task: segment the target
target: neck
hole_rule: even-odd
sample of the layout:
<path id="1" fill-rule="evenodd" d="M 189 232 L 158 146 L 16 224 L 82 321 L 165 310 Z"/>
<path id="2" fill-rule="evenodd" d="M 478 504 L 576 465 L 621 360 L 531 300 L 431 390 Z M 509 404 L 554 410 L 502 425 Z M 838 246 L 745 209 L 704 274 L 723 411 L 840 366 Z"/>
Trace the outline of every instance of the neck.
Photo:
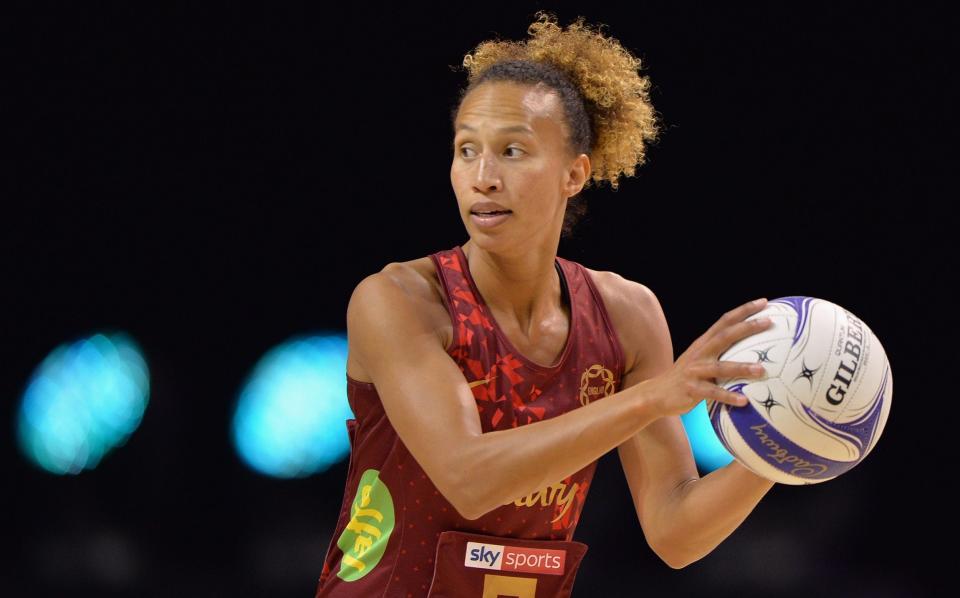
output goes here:
<path id="1" fill-rule="evenodd" d="M 529 337 L 539 325 L 548 321 L 558 313 L 563 311 L 562 290 L 559 275 L 555 269 L 556 248 L 529 251 L 519 255 L 506 256 L 489 252 L 468 241 L 462 248 L 469 264 L 470 274 L 489 308 L 496 312 L 496 318 L 500 324 L 504 315 L 514 320 L 521 331 Z"/>

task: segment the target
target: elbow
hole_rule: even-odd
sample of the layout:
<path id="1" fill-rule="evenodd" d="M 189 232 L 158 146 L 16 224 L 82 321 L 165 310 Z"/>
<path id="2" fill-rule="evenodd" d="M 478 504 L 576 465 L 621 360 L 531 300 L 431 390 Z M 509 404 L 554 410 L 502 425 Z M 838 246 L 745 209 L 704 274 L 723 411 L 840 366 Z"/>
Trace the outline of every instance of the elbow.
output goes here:
<path id="1" fill-rule="evenodd" d="M 473 520 L 479 517 L 473 504 L 467 500 L 467 495 L 463 492 L 463 488 L 454 481 L 450 480 L 444 480 L 442 481 L 434 479 L 434 484 L 440 493 L 453 508 L 459 516 L 465 519 Z"/>
<path id="2" fill-rule="evenodd" d="M 472 476 L 463 468 L 451 468 L 446 470 L 442 484 L 436 484 L 439 491 L 461 517 L 467 520 L 477 520 L 486 513 L 479 506 L 474 498 L 476 494 L 472 491 L 470 483 Z"/>
<path id="3" fill-rule="evenodd" d="M 489 445 L 476 440 L 483 436 L 477 436 L 461 443 L 456 450 L 448 451 L 444 456 L 444 461 L 434 470 L 442 472 L 438 479 L 443 485 L 436 483 L 437 488 L 462 518 L 472 521 L 479 519 L 503 505 L 502 490 L 504 485 L 495 476 L 498 472 L 497 464 L 501 462 L 496 453 L 490 452 Z M 485 476 L 477 472 L 486 472 Z"/>
<path id="4" fill-rule="evenodd" d="M 485 513 L 481 512 L 474 508 L 468 505 L 463 507 L 457 506 L 455 505 L 456 510 L 461 517 L 467 520 L 471 520 L 472 521 L 481 518 Z"/>
<path id="5" fill-rule="evenodd" d="M 450 454 L 446 466 L 442 467 L 444 487 L 437 487 L 461 517 L 471 521 L 479 519 L 497 507 L 496 497 L 490 493 L 496 484 L 490 486 L 488 477 L 477 475 L 477 471 L 489 471 L 488 467 L 484 466 L 485 461 L 476 457 L 476 453 L 471 452 L 471 447 L 476 446 L 466 442 L 461 445 L 457 454 Z"/>
<path id="6" fill-rule="evenodd" d="M 662 541 L 648 542 L 651 549 L 664 563 L 672 569 L 677 570 L 681 569 L 695 562 L 699 559 L 677 549 L 671 544 Z"/>
<path id="7" fill-rule="evenodd" d="M 692 563 L 694 561 L 682 560 L 669 560 L 665 558 L 661 557 L 664 561 L 671 569 L 678 570 L 683 568 Z"/>
<path id="8" fill-rule="evenodd" d="M 694 559 L 683 558 L 682 556 L 677 554 L 660 550 L 654 552 L 672 569 L 677 570 L 682 569 L 696 560 Z"/>
<path id="9" fill-rule="evenodd" d="M 474 502 L 468 500 L 462 496 L 453 500 L 445 495 L 458 514 L 464 519 L 473 521 L 483 517 L 488 511 L 478 507 Z"/>
<path id="10" fill-rule="evenodd" d="M 452 505 L 459 516 L 467 520 L 476 520 L 483 516 L 483 514 L 472 501 L 468 500 L 467 496 L 460 492 L 450 490 L 443 493 L 448 502 Z"/>

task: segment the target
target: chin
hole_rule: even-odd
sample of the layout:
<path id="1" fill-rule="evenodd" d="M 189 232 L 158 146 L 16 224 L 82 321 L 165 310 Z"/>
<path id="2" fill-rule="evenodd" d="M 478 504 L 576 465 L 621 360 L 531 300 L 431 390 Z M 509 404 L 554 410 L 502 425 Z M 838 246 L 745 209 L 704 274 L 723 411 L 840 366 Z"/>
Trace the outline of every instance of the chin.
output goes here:
<path id="1" fill-rule="evenodd" d="M 481 249 L 486 253 L 493 255 L 507 256 L 516 254 L 519 251 L 525 251 L 518 247 L 505 235 L 496 233 L 489 233 L 482 231 L 467 229 L 470 241 L 472 247 Z"/>

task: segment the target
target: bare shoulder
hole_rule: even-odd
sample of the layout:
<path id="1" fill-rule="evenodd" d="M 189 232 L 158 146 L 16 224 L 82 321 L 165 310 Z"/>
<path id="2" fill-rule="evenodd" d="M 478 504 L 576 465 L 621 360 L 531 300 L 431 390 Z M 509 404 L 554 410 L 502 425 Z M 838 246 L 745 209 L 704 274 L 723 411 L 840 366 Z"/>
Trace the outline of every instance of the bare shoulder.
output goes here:
<path id="1" fill-rule="evenodd" d="M 407 261 L 387 263 L 380 271 L 368 276 L 357 285 L 358 290 L 361 286 L 386 286 L 396 291 L 402 292 L 403 297 L 418 316 L 422 316 L 430 329 L 436 332 L 439 342 L 447 348 L 452 340 L 452 326 L 446 309 L 444 293 L 432 261 L 429 256 Z M 356 380 L 369 383 L 371 379 L 357 359 L 350 357 L 357 352 L 352 350 L 348 329 L 348 348 L 347 375 Z M 383 308 L 389 318 L 390 302 L 384 302 Z"/>
<path id="2" fill-rule="evenodd" d="M 584 267 L 590 275 L 602 298 L 614 328 L 622 344 L 626 366 L 625 373 L 630 371 L 643 359 L 644 349 L 652 335 L 660 326 L 660 322 L 664 316 L 658 299 L 652 290 L 644 284 L 627 279 L 613 271 L 599 271 Z"/>

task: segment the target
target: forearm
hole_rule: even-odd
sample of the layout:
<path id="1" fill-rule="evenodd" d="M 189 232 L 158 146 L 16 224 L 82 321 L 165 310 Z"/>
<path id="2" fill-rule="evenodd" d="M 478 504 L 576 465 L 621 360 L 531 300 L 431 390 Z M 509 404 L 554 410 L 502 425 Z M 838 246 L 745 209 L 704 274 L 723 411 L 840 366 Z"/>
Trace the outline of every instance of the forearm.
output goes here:
<path id="1" fill-rule="evenodd" d="M 659 531 L 661 557 L 674 568 L 680 568 L 700 559 L 709 553 L 733 532 L 745 519 L 768 491 L 773 487 L 774 483 L 755 474 L 735 460 L 726 466 L 718 469 L 699 479 L 692 480 L 678 488 L 673 498 L 663 511 L 657 524 Z"/>
<path id="2" fill-rule="evenodd" d="M 460 490 L 463 502 L 476 517 L 561 481 L 566 477 L 579 471 L 636 433 L 656 417 L 647 406 L 642 395 L 642 385 L 636 385 L 553 418 L 509 429 L 483 433 L 470 438 L 459 449 L 461 453 L 458 461 L 466 465 L 460 473 Z M 572 489 L 557 489 L 566 496 Z"/>

